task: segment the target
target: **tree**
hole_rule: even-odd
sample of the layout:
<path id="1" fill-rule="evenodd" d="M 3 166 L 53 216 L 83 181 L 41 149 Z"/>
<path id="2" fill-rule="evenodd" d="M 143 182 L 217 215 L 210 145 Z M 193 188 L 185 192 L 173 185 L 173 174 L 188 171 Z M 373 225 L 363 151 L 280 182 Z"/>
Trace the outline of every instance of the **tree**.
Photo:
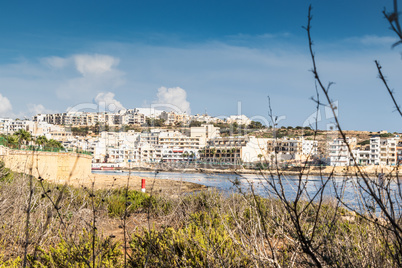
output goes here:
<path id="1" fill-rule="evenodd" d="M 97 135 L 99 135 L 100 131 L 100 123 L 98 122 L 96 122 L 94 127 L 94 131 L 93 132 Z"/>
<path id="2" fill-rule="evenodd" d="M 13 134 L 19 137 L 19 140 L 20 144 L 25 143 L 26 146 L 31 140 L 31 138 L 32 138 L 30 133 L 27 131 L 23 129 L 19 129 L 18 131 Z"/>
<path id="3" fill-rule="evenodd" d="M 213 158 L 213 163 L 215 160 L 216 149 L 215 148 L 211 148 L 210 150 L 210 154 L 212 154 Z"/>
<path id="4" fill-rule="evenodd" d="M 47 136 L 40 136 L 36 138 L 35 143 L 39 145 L 45 145 L 48 141 L 49 140 L 45 137 Z"/>
<path id="5" fill-rule="evenodd" d="M 187 158 L 188 161 L 189 153 L 188 152 L 184 152 L 182 155 L 183 158 Z"/>
<path id="6" fill-rule="evenodd" d="M 264 128 L 264 124 L 263 126 L 262 123 L 257 121 L 251 121 L 251 123 L 247 126 L 251 129 L 260 129 Z"/>
<path id="7" fill-rule="evenodd" d="M 51 149 L 58 149 L 56 150 L 64 149 L 64 148 L 60 142 L 53 139 L 50 139 L 45 145 L 46 148 Z"/>
<path id="8" fill-rule="evenodd" d="M 154 127 L 163 127 L 165 122 L 165 120 L 163 119 L 156 119 L 147 117 L 146 120 L 146 122 L 147 126 Z"/>
<path id="9" fill-rule="evenodd" d="M 189 127 L 200 127 L 202 124 L 202 122 L 194 120 L 192 120 L 189 125 Z"/>
<path id="10" fill-rule="evenodd" d="M 18 136 L 14 135 L 10 135 L 6 137 L 7 143 L 12 147 L 17 147 L 19 143 L 20 138 Z"/>

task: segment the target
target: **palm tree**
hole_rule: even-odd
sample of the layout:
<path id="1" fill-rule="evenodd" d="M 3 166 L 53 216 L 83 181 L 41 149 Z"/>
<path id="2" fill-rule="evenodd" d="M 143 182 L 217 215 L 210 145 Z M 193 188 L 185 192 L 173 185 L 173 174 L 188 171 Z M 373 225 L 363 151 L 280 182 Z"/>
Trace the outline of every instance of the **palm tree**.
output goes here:
<path id="1" fill-rule="evenodd" d="M 183 159 L 184 158 L 188 158 L 189 154 L 188 152 L 184 152 L 182 155 Z M 187 159 L 187 160 L 188 160 L 189 159 Z"/>
<path id="2" fill-rule="evenodd" d="M 55 139 L 52 139 L 48 140 L 48 141 L 45 146 L 46 147 L 53 149 L 60 150 L 60 149 L 64 149 L 64 148 L 59 141 L 53 140 Z"/>
<path id="3" fill-rule="evenodd" d="M 38 138 L 37 136 L 35 143 L 38 145 L 42 146 L 48 143 L 48 139 L 44 136 L 39 136 Z"/>
<path id="4" fill-rule="evenodd" d="M 11 147 L 15 147 L 13 146 L 17 147 L 19 143 L 20 138 L 18 136 L 14 135 L 10 135 L 6 137 L 7 141 L 7 142 L 9 145 L 10 146 L 11 144 Z"/>
<path id="5" fill-rule="evenodd" d="M 210 150 L 211 155 L 212 153 L 213 159 L 213 163 L 215 159 L 216 150 L 217 149 L 213 148 L 211 149 Z"/>
<path id="6" fill-rule="evenodd" d="M 30 133 L 27 131 L 23 129 L 19 129 L 18 131 L 13 134 L 19 137 L 20 146 L 24 141 L 25 145 L 27 145 L 31 139 L 32 138 Z"/>

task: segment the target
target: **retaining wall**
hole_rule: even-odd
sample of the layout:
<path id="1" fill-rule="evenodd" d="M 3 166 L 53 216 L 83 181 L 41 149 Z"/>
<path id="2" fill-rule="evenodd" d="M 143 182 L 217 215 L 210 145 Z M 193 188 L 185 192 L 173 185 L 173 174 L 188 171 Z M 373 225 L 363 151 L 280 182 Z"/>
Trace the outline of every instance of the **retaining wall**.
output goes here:
<path id="1" fill-rule="evenodd" d="M 80 179 L 80 180 L 89 178 L 91 174 L 91 164 L 92 156 L 87 155 L 72 153 L 39 152 L 15 150 L 2 146 L 0 146 L 0 161 L 3 161 L 6 167 L 16 172 L 31 174 L 36 177 L 41 177 L 45 179 L 62 183 L 70 180 L 71 179 Z"/>

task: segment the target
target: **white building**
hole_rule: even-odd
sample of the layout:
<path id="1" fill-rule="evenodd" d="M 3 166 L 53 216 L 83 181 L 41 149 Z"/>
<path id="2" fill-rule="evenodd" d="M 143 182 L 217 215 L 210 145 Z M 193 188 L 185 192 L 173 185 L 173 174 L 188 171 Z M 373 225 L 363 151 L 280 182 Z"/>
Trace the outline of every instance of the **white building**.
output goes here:
<path id="1" fill-rule="evenodd" d="M 158 160 L 164 162 L 175 162 L 192 161 L 196 160 L 199 156 L 198 149 L 178 148 L 169 148 L 165 146 L 158 146 L 156 150 L 156 155 Z"/>
<path id="2" fill-rule="evenodd" d="M 159 136 L 159 145 L 164 146 L 168 148 L 172 148 L 189 149 L 199 150 L 201 146 L 200 145 L 200 138 L 198 137 L 189 137 L 179 132 L 175 131 L 170 131 L 166 132 L 161 132 Z"/>
<path id="3" fill-rule="evenodd" d="M 146 117 L 153 118 L 159 118 L 163 110 L 159 110 L 152 107 L 147 107 L 149 108 L 135 108 L 134 111 L 138 113 L 144 114 Z"/>
<path id="4" fill-rule="evenodd" d="M 13 119 L 0 118 L 0 133 L 4 134 L 8 134 L 9 132 L 10 127 L 11 123 L 12 121 L 13 123 Z"/>
<path id="5" fill-rule="evenodd" d="M 199 138 L 200 147 L 205 147 L 206 143 L 209 139 L 212 139 L 220 136 L 220 132 L 219 128 L 215 127 L 211 124 L 204 124 L 200 127 L 191 127 L 190 132 L 190 137 L 195 138 Z"/>
<path id="6" fill-rule="evenodd" d="M 370 164 L 379 165 L 396 165 L 397 157 L 397 147 L 399 139 L 398 137 L 394 138 L 382 138 L 378 136 L 372 136 L 370 139 Z"/>
<path id="7" fill-rule="evenodd" d="M 351 138 L 347 137 L 346 140 L 347 144 L 342 138 L 337 138 L 330 142 L 329 141 L 328 147 L 329 151 L 330 163 L 331 166 L 349 166 L 351 163 L 350 159 L 351 161 L 350 153 L 348 149 L 348 145 L 351 150 L 353 150 L 355 145 L 356 145 L 356 138 Z"/>
<path id="8" fill-rule="evenodd" d="M 305 156 L 310 156 L 317 155 L 318 153 L 318 141 L 316 140 L 309 140 L 302 138 L 301 147 L 301 154 Z"/>
<path id="9" fill-rule="evenodd" d="M 352 150 L 352 153 L 357 164 L 360 165 L 369 165 L 370 163 L 370 155 L 371 153 L 369 148 L 366 150 L 361 148 L 359 149 Z M 354 165 L 353 159 L 350 160 L 350 165 Z"/>
<path id="10" fill-rule="evenodd" d="M 226 120 L 226 122 L 230 124 L 235 123 L 237 123 L 239 125 L 248 125 L 252 122 L 251 121 L 247 116 L 243 115 L 230 115 Z"/>
<path id="11" fill-rule="evenodd" d="M 262 138 L 256 138 L 252 136 L 238 136 L 234 137 L 232 136 L 230 137 L 217 137 L 209 140 L 205 149 L 203 156 L 204 159 L 209 162 L 218 162 L 236 164 L 245 163 L 249 163 L 258 162 L 264 159 L 267 155 L 267 145 L 268 139 Z"/>
<path id="12" fill-rule="evenodd" d="M 199 122 L 212 123 L 222 123 L 225 121 L 220 118 L 216 117 L 213 117 L 206 114 L 198 114 L 190 116 L 190 120 L 199 121 Z"/>

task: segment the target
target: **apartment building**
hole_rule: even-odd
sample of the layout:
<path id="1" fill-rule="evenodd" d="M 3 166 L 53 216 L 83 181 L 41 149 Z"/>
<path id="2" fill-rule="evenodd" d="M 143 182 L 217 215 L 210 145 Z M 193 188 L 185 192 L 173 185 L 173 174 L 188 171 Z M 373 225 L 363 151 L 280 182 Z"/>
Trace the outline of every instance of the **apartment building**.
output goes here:
<path id="1" fill-rule="evenodd" d="M 120 114 L 116 113 L 117 114 L 105 112 L 92 113 L 88 112 L 65 112 L 67 113 L 45 114 L 39 114 L 33 117 L 33 121 L 38 122 L 46 122 L 50 124 L 56 125 L 77 126 L 95 126 L 96 124 L 111 125 L 109 126 L 115 125 L 115 121 L 119 120 L 114 118 L 120 116 Z"/>
<path id="2" fill-rule="evenodd" d="M 146 108 L 137 108 L 133 109 L 135 112 L 140 113 L 145 115 L 145 117 L 154 118 L 160 118 L 161 113 L 162 115 L 163 110 L 159 110 L 153 107 L 150 107 Z"/>
<path id="3" fill-rule="evenodd" d="M 402 141 L 398 141 L 397 148 L 396 146 L 397 154 L 397 165 L 401 165 L 402 163 Z"/>
<path id="4" fill-rule="evenodd" d="M 197 115 L 192 115 L 190 116 L 190 120 L 199 121 L 199 122 L 212 123 L 225 123 L 223 122 L 225 121 L 220 118 L 210 116 L 206 114 L 195 114 Z"/>
<path id="5" fill-rule="evenodd" d="M 176 121 L 176 114 L 173 112 L 168 112 L 164 111 L 160 114 L 159 118 L 163 120 L 164 120 L 164 124 L 167 125 L 174 125 L 174 124 Z"/>
<path id="6" fill-rule="evenodd" d="M 165 146 L 158 146 L 156 149 L 156 159 L 157 159 L 162 162 L 185 162 L 183 161 L 189 162 L 193 161 L 197 159 L 199 155 L 199 153 L 197 149 L 189 149 L 173 148 L 169 148 Z"/>
<path id="7" fill-rule="evenodd" d="M 285 137 L 278 139 L 268 139 L 267 148 L 269 154 L 272 155 L 276 154 L 277 160 L 281 161 L 282 160 L 286 161 L 293 160 L 306 160 L 307 158 L 318 154 L 318 142 L 315 140 L 309 140 L 302 138 L 304 137 L 294 139 Z"/>
<path id="8" fill-rule="evenodd" d="M 146 122 L 146 118 L 144 114 L 140 113 L 135 109 L 127 109 L 129 110 L 125 110 L 119 111 L 119 113 L 114 115 L 114 125 L 144 125 Z"/>
<path id="9" fill-rule="evenodd" d="M 268 139 L 260 138 L 256 138 L 252 136 L 232 136 L 228 137 L 217 137 L 209 140 L 203 152 L 202 157 L 205 160 L 209 162 L 218 162 L 236 164 L 258 162 L 267 155 L 267 145 Z"/>
<path id="10" fill-rule="evenodd" d="M 210 124 L 204 124 L 200 126 L 202 127 L 191 127 L 190 130 L 190 137 L 195 138 L 199 138 L 200 143 L 200 147 L 205 147 L 207 140 L 215 138 L 220 136 L 220 128 L 214 127 L 214 125 Z"/>
<path id="11" fill-rule="evenodd" d="M 99 137 L 94 140 L 89 142 L 88 150 L 94 153 L 94 163 L 101 163 L 105 162 L 112 163 L 118 163 L 122 166 L 126 166 L 130 163 L 135 164 L 161 162 L 190 161 L 197 159 L 199 154 L 200 146 L 200 137 L 190 137 L 176 131 L 163 131 L 155 129 L 150 132 L 139 133 L 134 131 L 124 132 L 102 132 Z"/>
<path id="12" fill-rule="evenodd" d="M 302 148 L 301 143 L 301 141 L 296 139 L 282 138 L 284 139 L 268 139 L 267 146 L 268 153 L 286 154 L 290 154 L 295 155 L 300 153 Z"/>
<path id="13" fill-rule="evenodd" d="M 192 149 L 199 150 L 201 146 L 200 145 L 200 138 L 198 137 L 189 137 L 179 132 L 175 131 L 170 131 L 166 132 L 161 132 L 159 135 L 159 145 L 168 147 L 169 148 L 188 149 Z"/>
<path id="14" fill-rule="evenodd" d="M 389 138 L 382 138 L 379 136 L 372 136 L 370 139 L 370 164 L 379 165 L 396 165 L 397 161 L 397 146 L 399 141 L 399 137 Z"/>
<path id="15" fill-rule="evenodd" d="M 34 131 L 35 125 L 36 124 L 32 121 L 25 120 L 23 121 L 18 120 L 16 121 L 12 121 L 9 125 L 7 134 L 11 134 L 21 129 L 25 130 L 29 132 L 30 132 Z"/>
<path id="16" fill-rule="evenodd" d="M 11 122 L 15 121 L 12 119 L 0 118 L 0 133 L 4 134 L 8 134 L 9 132 L 9 127 L 11 123 Z"/>
<path id="17" fill-rule="evenodd" d="M 161 132 L 163 132 L 162 130 L 158 129 L 152 129 L 148 132 L 142 132 L 139 136 L 139 143 L 147 143 L 153 145 L 151 146 L 155 146 L 159 144 L 159 136 Z"/>
<path id="18" fill-rule="evenodd" d="M 336 138 L 328 143 L 328 148 L 330 161 L 330 165 L 333 166 L 347 166 L 351 165 L 351 156 L 348 147 L 352 150 L 354 149 L 357 143 L 357 142 L 356 138 L 351 138 L 347 137 L 346 140 L 346 144 L 345 141 L 341 138 Z"/>
<path id="19" fill-rule="evenodd" d="M 399 158 L 400 157 L 402 161 L 402 146 L 398 148 L 399 137 L 389 138 L 382 138 L 378 135 L 370 137 L 370 144 L 364 145 L 356 145 L 356 138 L 347 138 L 353 156 L 352 158 L 346 145 L 342 139 L 334 139 L 328 146 L 331 165 L 336 166 L 345 166 L 357 164 L 360 165 L 396 165 Z"/>
<path id="20" fill-rule="evenodd" d="M 356 164 L 361 165 L 369 165 L 370 163 L 370 156 L 371 152 L 370 149 L 370 145 L 365 145 L 361 146 L 356 146 L 355 149 L 352 150 L 352 153 L 356 162 Z M 354 165 L 353 159 L 350 159 L 350 165 Z"/>
<path id="21" fill-rule="evenodd" d="M 301 143 L 301 154 L 304 156 L 310 156 L 317 155 L 318 153 L 318 142 L 319 141 L 310 139 L 312 140 L 302 138 Z"/>

